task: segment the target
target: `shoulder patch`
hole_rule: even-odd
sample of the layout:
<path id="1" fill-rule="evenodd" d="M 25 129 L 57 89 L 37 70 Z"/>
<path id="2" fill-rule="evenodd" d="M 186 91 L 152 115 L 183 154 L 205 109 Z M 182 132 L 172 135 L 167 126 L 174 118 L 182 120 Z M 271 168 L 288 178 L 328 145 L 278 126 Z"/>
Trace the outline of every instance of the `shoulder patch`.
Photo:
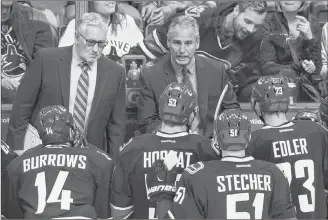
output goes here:
<path id="1" fill-rule="evenodd" d="M 185 167 L 185 171 L 186 171 L 190 174 L 194 174 L 203 169 L 204 168 L 204 164 L 201 162 L 197 162 L 197 163 L 189 165 L 186 169 Z"/>
<path id="2" fill-rule="evenodd" d="M 205 9 L 205 7 L 201 6 L 192 6 L 188 8 L 185 11 L 185 15 L 193 17 L 198 17 L 196 18 L 200 17 L 200 15 Z"/>
<path id="3" fill-rule="evenodd" d="M 127 145 L 131 143 L 133 138 L 132 138 L 127 142 L 123 144 L 123 145 L 119 147 L 119 151 L 122 152 L 125 148 Z"/>

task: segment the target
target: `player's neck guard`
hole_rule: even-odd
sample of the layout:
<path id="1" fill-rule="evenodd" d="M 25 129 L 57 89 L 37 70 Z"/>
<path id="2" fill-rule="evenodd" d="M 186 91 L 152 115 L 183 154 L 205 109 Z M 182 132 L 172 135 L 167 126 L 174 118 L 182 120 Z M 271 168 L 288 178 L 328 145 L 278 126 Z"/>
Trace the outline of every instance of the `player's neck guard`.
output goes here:
<path id="1" fill-rule="evenodd" d="M 67 143 L 63 144 L 50 144 L 43 146 L 46 148 L 59 148 L 68 147 L 72 147 L 70 143 Z"/>
<path id="2" fill-rule="evenodd" d="M 228 156 L 226 156 L 222 158 L 221 161 L 234 162 L 248 162 L 253 160 L 255 159 L 251 156 L 239 157 Z"/>
<path id="3" fill-rule="evenodd" d="M 181 132 L 173 133 L 166 133 L 161 131 L 157 131 L 156 134 L 156 136 L 167 138 L 172 138 L 181 137 L 189 135 L 189 133 L 185 131 Z"/>

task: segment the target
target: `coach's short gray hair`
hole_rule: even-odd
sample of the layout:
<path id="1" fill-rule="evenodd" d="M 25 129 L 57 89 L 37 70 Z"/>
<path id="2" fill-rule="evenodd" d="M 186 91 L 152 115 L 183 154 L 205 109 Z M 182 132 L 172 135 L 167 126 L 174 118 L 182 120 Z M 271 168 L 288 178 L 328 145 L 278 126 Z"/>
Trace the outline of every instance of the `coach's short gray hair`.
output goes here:
<path id="1" fill-rule="evenodd" d="M 77 21 L 77 26 L 76 30 L 80 32 L 87 26 L 91 26 L 100 28 L 101 29 L 107 33 L 108 29 L 108 25 L 107 24 L 104 20 L 100 14 L 92 12 L 93 13 L 84 13 L 81 18 Z"/>
<path id="2" fill-rule="evenodd" d="M 183 26 L 184 28 L 191 27 L 192 27 L 194 31 L 194 35 L 195 34 L 197 39 L 199 39 L 199 26 L 195 18 L 194 18 L 190 16 L 185 15 L 181 15 L 176 17 L 170 22 L 167 35 L 168 39 L 169 40 L 170 40 L 174 27 L 178 26 L 176 25 Z"/>

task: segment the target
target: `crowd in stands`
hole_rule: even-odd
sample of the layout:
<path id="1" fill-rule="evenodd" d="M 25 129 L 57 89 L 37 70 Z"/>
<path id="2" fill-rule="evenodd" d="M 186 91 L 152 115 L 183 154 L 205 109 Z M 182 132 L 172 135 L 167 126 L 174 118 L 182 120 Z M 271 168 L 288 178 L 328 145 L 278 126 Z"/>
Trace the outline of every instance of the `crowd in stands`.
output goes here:
<path id="1" fill-rule="evenodd" d="M 242 41 L 241 45 L 235 40 L 236 36 L 229 36 L 229 32 L 215 26 L 224 23 L 226 15 L 234 10 L 234 3 L 217 1 L 88 1 L 88 11 L 98 13 L 108 25 L 107 42 L 102 51 L 104 56 L 122 65 L 122 59 L 125 55 L 140 54 L 146 57 L 148 64 L 152 65 L 154 58 L 160 57 L 169 52 L 166 40 L 167 29 L 171 19 L 181 14 L 193 16 L 197 19 L 205 9 L 214 12 L 199 22 L 200 29 L 213 29 L 212 33 L 217 35 L 215 41 L 225 54 L 219 58 L 225 65 L 227 74 L 239 101 L 249 103 L 252 88 L 259 76 L 268 75 L 282 75 L 288 77 L 297 89 L 296 102 L 307 102 L 318 101 L 328 95 L 327 83 L 328 77 L 327 61 L 328 3 L 323 1 L 295 1 L 292 5 L 285 1 L 277 2 L 268 0 L 266 8 L 267 13 L 263 22 L 253 25 L 252 30 L 248 30 L 251 36 Z M 1 49 L 2 57 L 1 70 L 1 104 L 11 104 L 15 100 L 18 89 L 30 64 L 35 58 L 37 51 L 42 48 L 73 46 L 77 34 L 75 30 L 76 24 L 76 1 L 14 1 L 4 0 L 2 4 L 2 18 Z M 215 54 L 217 45 L 205 45 L 208 42 L 202 42 L 203 35 L 200 44 L 206 47 L 202 52 L 196 50 L 197 55 Z M 237 46 L 225 52 L 235 41 Z M 207 36 L 212 37 L 210 31 L 206 31 Z M 248 21 L 244 18 L 246 26 Z M 250 37 L 255 40 L 250 42 Z M 253 43 L 259 45 L 253 47 Z M 241 48 L 243 52 L 237 51 Z"/>
<path id="2" fill-rule="evenodd" d="M 259 54 L 261 58 L 258 70 L 260 75 L 283 74 L 295 80 L 299 79 L 300 72 L 305 71 L 307 82 L 314 86 L 321 96 L 327 96 L 327 83 L 323 82 L 327 80 L 327 23 L 328 10 L 326 2 L 299 2 L 301 6 L 296 14 L 282 13 L 281 6 L 273 1 L 268 1 L 268 14 L 261 30 L 266 37 L 263 41 Z M 214 8 L 218 6 L 216 1 L 125 1 L 120 2 L 112 1 L 89 1 L 89 11 L 99 13 L 109 25 L 108 39 L 109 43 L 103 51 L 103 55 L 118 62 L 125 55 L 131 53 L 130 48 L 134 47 L 140 42 L 147 38 L 147 27 L 163 25 L 173 15 L 189 8 L 198 6 Z M 35 48 L 27 46 L 31 51 L 25 55 L 28 59 L 32 59 L 36 49 L 43 47 L 62 47 L 74 44 L 75 22 L 75 1 L 62 2 L 55 4 L 48 1 L 41 3 L 37 1 L 24 1 L 18 1 L 20 10 L 28 11 L 32 8 L 33 20 L 47 23 L 51 31 L 51 39 L 45 38 L 38 43 L 39 34 L 37 35 Z M 7 64 L 2 61 L 2 104 L 11 103 L 14 97 L 9 90 L 17 90 L 22 74 L 12 73 L 6 74 Z M 294 22 L 298 19 L 294 16 L 303 16 L 309 23 L 308 34 L 298 38 L 299 33 Z M 283 36 L 289 29 L 291 34 L 296 40 L 290 39 L 290 43 L 295 47 L 300 60 L 307 60 L 300 63 L 294 59 L 291 51 Z M 249 83 L 237 91 L 240 102 L 248 102 L 251 89 L 253 84 Z M 305 95 L 298 101 L 313 101 L 309 96 Z M 3 58 L 5 54 L 3 45 L 2 50 Z M 17 4 L 12 8 L 18 8 Z M 41 27 L 40 22 L 36 26 Z"/>

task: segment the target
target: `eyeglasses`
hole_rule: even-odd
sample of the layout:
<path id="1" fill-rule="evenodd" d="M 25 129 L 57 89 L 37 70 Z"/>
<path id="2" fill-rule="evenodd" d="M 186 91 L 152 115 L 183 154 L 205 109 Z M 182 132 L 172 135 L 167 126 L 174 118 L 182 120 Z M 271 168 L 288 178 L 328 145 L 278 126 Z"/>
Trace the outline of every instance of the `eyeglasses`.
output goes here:
<path id="1" fill-rule="evenodd" d="M 104 48 L 108 43 L 108 41 L 95 41 L 87 39 L 79 32 L 77 31 L 80 36 L 86 41 L 86 45 L 89 47 L 94 47 L 95 43 L 96 45 L 97 43 L 99 48 Z"/>

